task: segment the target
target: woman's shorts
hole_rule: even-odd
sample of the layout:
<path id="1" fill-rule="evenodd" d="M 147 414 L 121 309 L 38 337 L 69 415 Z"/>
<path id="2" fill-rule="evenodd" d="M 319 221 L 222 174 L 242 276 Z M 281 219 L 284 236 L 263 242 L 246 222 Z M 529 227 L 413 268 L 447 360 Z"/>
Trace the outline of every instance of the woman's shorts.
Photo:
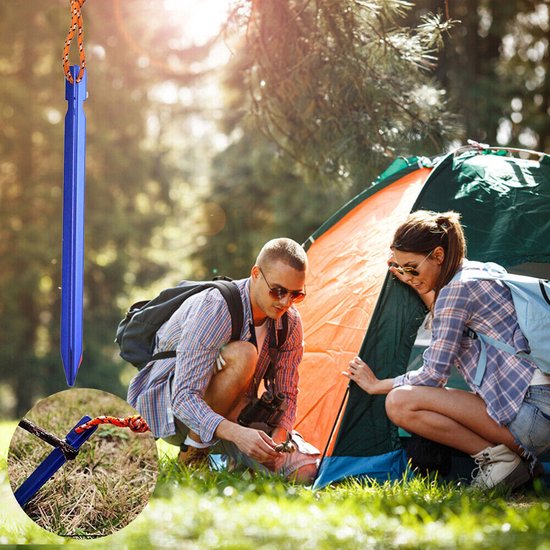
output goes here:
<path id="1" fill-rule="evenodd" d="M 527 452 L 531 458 L 538 456 L 550 449 L 550 385 L 535 385 L 529 387 L 523 402 L 516 417 L 508 426 L 516 441 Z"/>

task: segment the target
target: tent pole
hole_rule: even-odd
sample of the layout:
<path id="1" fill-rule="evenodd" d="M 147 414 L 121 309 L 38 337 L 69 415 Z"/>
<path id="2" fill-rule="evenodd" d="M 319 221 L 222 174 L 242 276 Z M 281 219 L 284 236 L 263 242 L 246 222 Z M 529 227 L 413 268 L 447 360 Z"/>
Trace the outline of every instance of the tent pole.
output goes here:
<path id="1" fill-rule="evenodd" d="M 322 465 L 326 456 L 328 449 L 333 438 L 336 427 L 338 425 L 343 408 L 347 400 L 348 395 L 350 390 L 350 386 L 348 382 L 345 393 L 342 400 L 337 414 L 328 439 L 321 458 L 318 469 L 318 475 L 321 470 Z"/>

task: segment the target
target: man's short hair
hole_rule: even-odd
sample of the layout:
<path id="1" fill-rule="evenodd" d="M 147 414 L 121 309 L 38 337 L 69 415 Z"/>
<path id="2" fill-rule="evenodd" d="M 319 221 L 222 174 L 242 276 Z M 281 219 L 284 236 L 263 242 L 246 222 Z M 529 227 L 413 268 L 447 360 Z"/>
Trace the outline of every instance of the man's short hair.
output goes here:
<path id="1" fill-rule="evenodd" d="M 267 242 L 262 248 L 257 257 L 256 264 L 260 266 L 266 266 L 271 263 L 278 261 L 285 263 L 289 266 L 298 271 L 305 271 L 307 268 L 307 256 L 303 247 L 293 240 L 288 238 L 277 238 Z"/>

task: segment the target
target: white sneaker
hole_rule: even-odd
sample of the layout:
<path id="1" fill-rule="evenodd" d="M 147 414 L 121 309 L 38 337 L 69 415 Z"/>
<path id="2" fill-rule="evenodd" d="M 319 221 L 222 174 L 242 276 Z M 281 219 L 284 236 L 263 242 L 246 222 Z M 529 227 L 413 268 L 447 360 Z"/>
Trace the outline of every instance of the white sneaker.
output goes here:
<path id="1" fill-rule="evenodd" d="M 504 445 L 502 444 L 496 446 L 487 448 L 472 456 L 475 461 L 477 466 L 472 473 L 472 481 L 471 485 L 483 489 L 490 489 L 501 483 L 512 489 L 518 487 L 529 480 L 531 476 L 528 465 L 519 456 Z"/>

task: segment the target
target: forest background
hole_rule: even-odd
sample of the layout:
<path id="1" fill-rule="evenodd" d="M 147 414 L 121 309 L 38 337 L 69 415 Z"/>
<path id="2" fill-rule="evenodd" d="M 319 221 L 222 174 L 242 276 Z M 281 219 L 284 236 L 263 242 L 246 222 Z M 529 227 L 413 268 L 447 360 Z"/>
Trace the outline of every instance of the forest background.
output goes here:
<path id="1" fill-rule="evenodd" d="M 203 279 L 219 274 L 245 278 L 259 248 L 267 239 L 285 235 L 302 243 L 334 211 L 373 181 L 397 155 L 431 156 L 456 147 L 470 139 L 495 145 L 520 147 L 550 152 L 550 53 L 549 49 L 550 1 L 422 0 L 409 3 L 398 0 L 200 0 L 88 0 L 83 9 L 89 97 L 85 103 L 87 122 L 84 356 L 76 385 L 97 388 L 123 396 L 134 370 L 120 361 L 113 339 L 118 322 L 130 304 L 184 278 Z M 63 122 L 66 109 L 61 53 L 70 19 L 67 0 L 1 0 L 0 13 L 0 418 L 21 418 L 38 398 L 66 388 L 59 350 L 63 155 Z"/>

